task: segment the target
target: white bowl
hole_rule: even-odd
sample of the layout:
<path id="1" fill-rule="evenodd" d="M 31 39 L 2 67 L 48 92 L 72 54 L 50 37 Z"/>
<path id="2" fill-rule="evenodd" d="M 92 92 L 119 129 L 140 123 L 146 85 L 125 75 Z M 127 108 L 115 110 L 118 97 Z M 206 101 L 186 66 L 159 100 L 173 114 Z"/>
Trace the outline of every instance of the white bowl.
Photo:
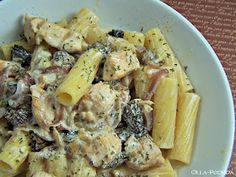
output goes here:
<path id="1" fill-rule="evenodd" d="M 157 0 L 85 0 L 31 0 L 4 0 L 0 2 L 0 42 L 13 40 L 19 38 L 19 34 L 22 30 L 20 18 L 22 15 L 27 13 L 33 15 L 45 17 L 53 21 L 58 20 L 78 11 L 82 7 L 88 7 L 94 10 L 99 17 L 103 26 L 139 31 L 143 26 L 145 30 L 157 26 L 161 28 L 183 65 L 189 66 L 187 72 L 195 87 L 197 92 L 202 98 L 201 106 L 195 139 L 194 148 L 193 159 L 191 164 L 179 170 L 179 177 L 188 177 L 198 172 L 213 172 L 216 174 L 201 175 L 204 176 L 223 176 L 228 166 L 232 152 L 234 132 L 234 113 L 233 102 L 230 87 L 224 71 L 217 56 L 209 44 L 196 28 L 180 14 L 165 4 Z"/>

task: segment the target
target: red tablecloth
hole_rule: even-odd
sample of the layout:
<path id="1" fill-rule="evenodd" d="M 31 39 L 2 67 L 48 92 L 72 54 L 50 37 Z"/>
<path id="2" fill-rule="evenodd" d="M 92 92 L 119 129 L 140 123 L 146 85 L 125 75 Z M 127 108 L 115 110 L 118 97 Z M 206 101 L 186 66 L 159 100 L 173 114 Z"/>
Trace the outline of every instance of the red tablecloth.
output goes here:
<path id="1" fill-rule="evenodd" d="M 233 92 L 234 101 L 236 104 L 236 0 L 182 0 L 162 0 L 168 4 L 179 12 L 183 15 L 196 26 L 199 30 L 206 38 L 213 47 L 219 58 L 225 70 L 231 85 L 232 92 Z M 233 155 L 229 169 L 229 172 L 234 173 L 226 177 L 231 177 L 236 176 L 236 145 L 235 143 Z"/>

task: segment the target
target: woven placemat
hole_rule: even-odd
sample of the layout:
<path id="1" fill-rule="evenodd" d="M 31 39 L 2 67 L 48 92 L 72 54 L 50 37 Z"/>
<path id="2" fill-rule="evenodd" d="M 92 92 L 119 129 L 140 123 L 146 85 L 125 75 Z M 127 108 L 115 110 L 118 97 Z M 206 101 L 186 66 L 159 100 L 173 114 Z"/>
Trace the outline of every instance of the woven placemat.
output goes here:
<path id="1" fill-rule="evenodd" d="M 166 3 L 172 7 L 183 15 L 196 26 L 201 33 L 202 33 L 212 46 L 217 54 L 222 64 L 230 82 L 231 87 L 233 94 L 235 104 L 236 102 L 236 0 L 181 0 L 162 0 Z M 236 143 L 234 146 L 234 150 L 229 169 L 227 177 L 236 177 Z M 235 111 L 236 109 L 236 103 L 235 105 Z"/>

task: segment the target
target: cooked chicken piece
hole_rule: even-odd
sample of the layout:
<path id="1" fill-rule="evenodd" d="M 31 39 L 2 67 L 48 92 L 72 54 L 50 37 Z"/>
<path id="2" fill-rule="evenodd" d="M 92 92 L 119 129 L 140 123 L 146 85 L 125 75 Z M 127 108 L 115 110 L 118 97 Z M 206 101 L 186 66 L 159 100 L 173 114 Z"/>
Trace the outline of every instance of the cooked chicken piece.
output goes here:
<path id="1" fill-rule="evenodd" d="M 117 90 L 112 87 L 109 83 L 104 83 L 100 82 L 94 85 L 93 85 L 89 92 L 81 99 L 78 112 L 79 112 L 79 115 L 78 124 L 81 124 L 80 128 L 86 126 L 92 128 L 99 128 L 101 124 L 102 125 L 109 124 L 107 125 L 111 126 L 115 128 L 118 125 L 121 120 L 121 107 L 128 98 L 129 100 L 128 90 Z"/>
<path id="2" fill-rule="evenodd" d="M 80 52 L 87 47 L 87 45 L 83 38 L 81 34 L 74 32 L 73 32 L 54 23 L 51 23 L 46 20 L 41 18 L 33 17 L 26 16 L 24 20 L 25 20 L 24 30 L 24 34 L 28 42 L 39 45 L 40 44 L 44 41 L 50 45 L 51 46 L 56 48 L 60 50 L 65 50 L 71 53 L 78 52 Z"/>
<path id="3" fill-rule="evenodd" d="M 82 150 L 86 155 L 94 166 L 96 167 L 100 167 L 105 165 L 113 161 L 121 152 L 121 142 L 119 138 L 116 134 L 112 129 L 113 128 L 108 128 L 96 133 L 88 135 L 84 134 L 80 134 L 80 139 L 85 142 L 81 143 Z"/>
<path id="4" fill-rule="evenodd" d="M 130 93 L 130 91 L 128 87 L 123 85 L 119 83 L 117 83 L 114 87 L 116 90 L 120 92 L 120 97 L 119 97 L 121 105 L 121 111 L 122 111 L 125 105 L 129 102 L 131 98 Z"/>
<path id="5" fill-rule="evenodd" d="M 38 124 L 43 128 L 48 128 L 53 122 L 55 117 L 53 108 L 52 107 L 49 103 L 49 100 L 47 99 L 47 95 L 45 91 L 41 88 L 38 86 L 34 85 L 30 87 L 32 94 L 32 111 L 35 119 Z"/>
<path id="6" fill-rule="evenodd" d="M 30 64 L 31 68 L 30 68 L 33 73 L 36 70 L 41 70 L 46 68 L 52 66 L 52 60 L 51 62 L 52 55 L 48 49 L 46 47 L 42 46 L 37 46 L 39 47 L 36 47 L 32 55 L 31 66 Z"/>
<path id="7" fill-rule="evenodd" d="M 110 85 L 105 83 L 99 82 L 91 87 L 90 91 L 85 95 L 81 101 L 80 108 L 81 111 L 91 111 L 95 114 L 106 114 L 110 112 L 113 108 L 115 104 L 116 99 L 118 99 L 120 93 L 110 87 Z"/>
<path id="8" fill-rule="evenodd" d="M 139 61 L 137 58 L 135 53 L 131 51 L 116 51 L 118 52 L 113 52 L 109 54 L 104 65 L 103 75 L 103 79 L 106 81 L 121 79 L 122 78 L 140 67 Z"/>
<path id="9" fill-rule="evenodd" d="M 144 136 L 139 139 L 137 139 L 133 136 L 132 136 L 126 141 L 125 146 L 125 151 L 128 153 L 129 157 L 128 161 L 126 161 L 127 166 L 130 168 L 137 170 L 145 170 L 151 167 L 155 166 L 159 166 L 163 164 L 164 162 L 164 158 L 163 158 L 160 150 L 151 139 L 149 136 Z"/>
<path id="10" fill-rule="evenodd" d="M 70 117 L 73 112 L 70 107 L 66 107 L 58 103 L 53 96 L 49 93 L 48 93 L 40 87 L 36 85 L 34 85 L 30 87 L 30 89 L 32 93 L 32 109 L 33 115 L 36 121 L 40 126 L 46 130 L 48 130 L 50 126 L 57 126 L 62 125 L 65 129 L 67 121 Z"/>

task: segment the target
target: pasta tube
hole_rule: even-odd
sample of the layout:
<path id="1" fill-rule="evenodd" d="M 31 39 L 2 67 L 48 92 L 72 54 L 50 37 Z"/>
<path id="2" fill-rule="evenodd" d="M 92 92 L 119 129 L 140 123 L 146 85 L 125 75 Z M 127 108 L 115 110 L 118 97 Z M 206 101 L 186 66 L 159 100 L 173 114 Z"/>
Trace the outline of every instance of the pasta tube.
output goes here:
<path id="1" fill-rule="evenodd" d="M 18 45 L 23 47 L 24 48 L 29 51 L 32 51 L 33 50 L 33 46 L 29 44 L 24 40 L 16 40 L 18 41 L 11 42 L 0 46 L 0 54 L 1 52 L 3 56 L 1 57 L 4 57 L 5 60 L 10 60 L 11 58 L 11 50 L 14 45 Z"/>
<path id="2" fill-rule="evenodd" d="M 73 16 L 71 21 L 69 22 L 68 27 L 72 30 L 78 32 L 84 36 L 86 39 L 88 30 L 90 27 L 94 27 L 98 26 L 99 18 L 97 17 L 95 13 L 90 10 L 86 8 L 80 8 L 82 9 L 78 13 Z"/>
<path id="3" fill-rule="evenodd" d="M 193 147 L 193 140 L 197 115 L 200 101 L 200 97 L 196 94 L 192 93 L 185 93 L 179 96 L 178 105 L 178 109 L 177 113 L 176 124 L 175 139 L 174 148 L 168 151 L 167 158 L 171 160 L 177 160 L 182 162 L 186 164 L 190 163 L 191 159 L 192 151 Z"/>
<path id="4" fill-rule="evenodd" d="M 68 171 L 68 176 L 73 177 L 79 177 L 77 176 L 86 177 L 96 177 L 96 171 L 94 167 L 90 166 L 88 162 L 84 157 L 77 155 L 76 155 L 70 160 L 69 173 Z"/>
<path id="5" fill-rule="evenodd" d="M 125 31 L 124 34 L 124 39 L 125 39 L 132 44 L 137 45 L 135 46 L 141 45 L 139 46 L 144 46 L 145 37 L 143 33 L 137 32 L 133 31 L 135 32 Z"/>
<path id="6" fill-rule="evenodd" d="M 193 90 L 193 87 L 189 79 L 181 66 L 174 53 L 170 46 L 166 40 L 164 36 L 158 28 L 154 28 L 150 30 L 145 34 L 145 47 L 151 50 L 157 54 L 160 60 L 164 60 L 164 65 L 167 66 L 173 67 L 173 70 L 176 75 L 177 80 L 178 78 L 179 88 L 179 93 L 181 93 L 188 92 Z"/>
<path id="7" fill-rule="evenodd" d="M 2 152 L 0 154 L 0 171 L 11 173 L 16 173 L 21 170 L 20 169 L 28 155 L 30 148 L 28 141 L 28 136 L 27 138 L 26 134 L 21 131 L 16 131 L 18 132 L 14 132 L 12 136 L 3 147 L 2 150 Z"/>
<path id="8" fill-rule="evenodd" d="M 167 149 L 173 148 L 174 144 L 175 123 L 176 119 L 177 100 L 178 92 L 178 88 L 177 81 L 173 79 L 169 78 L 162 78 L 158 86 L 154 95 L 154 108 L 153 110 L 154 114 L 153 127 L 152 134 L 153 140 L 160 148 Z"/>
<path id="9" fill-rule="evenodd" d="M 77 103 L 80 99 L 87 91 L 91 85 L 91 84 L 94 79 L 98 69 L 99 65 L 100 62 L 103 57 L 102 53 L 97 50 L 92 48 L 84 53 L 78 60 L 77 62 L 70 71 L 62 83 L 57 89 L 55 93 L 55 95 L 59 102 L 64 105 L 73 105 Z"/>

